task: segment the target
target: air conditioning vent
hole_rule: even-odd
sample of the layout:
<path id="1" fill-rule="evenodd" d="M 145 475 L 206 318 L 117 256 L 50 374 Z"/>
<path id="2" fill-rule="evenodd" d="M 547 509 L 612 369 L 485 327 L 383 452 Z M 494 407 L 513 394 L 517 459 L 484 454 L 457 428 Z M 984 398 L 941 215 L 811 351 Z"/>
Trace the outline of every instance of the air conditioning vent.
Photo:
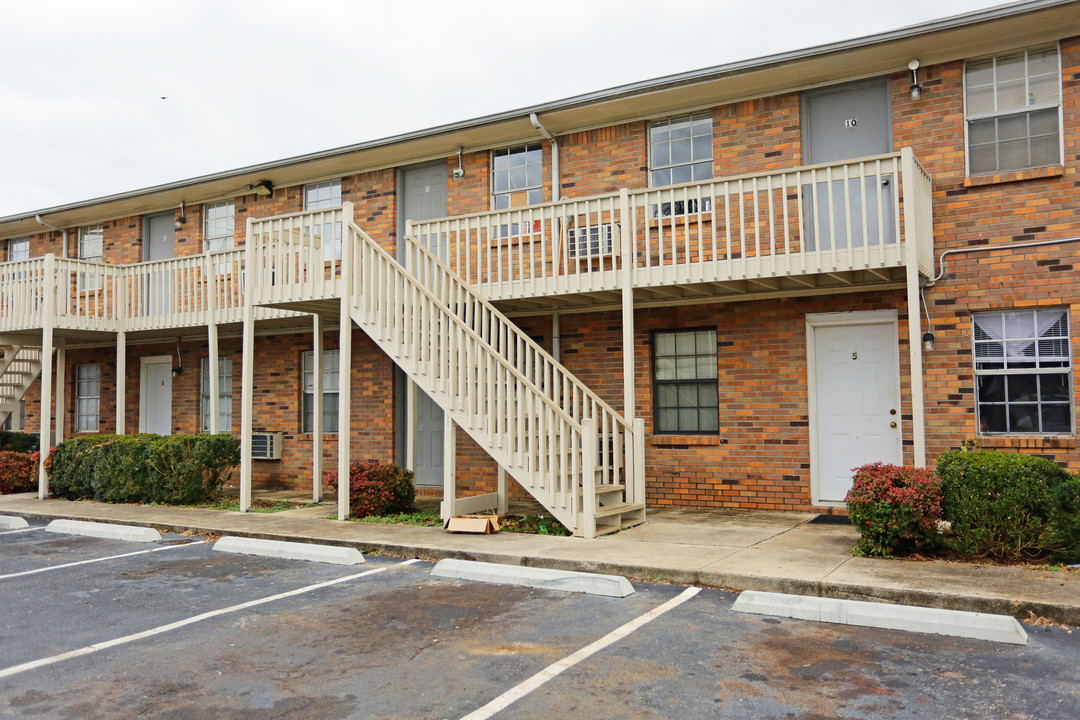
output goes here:
<path id="1" fill-rule="evenodd" d="M 281 460 L 281 454 L 283 433 L 278 432 L 276 433 L 252 433 L 252 455 L 253 459 L 270 460 Z"/>

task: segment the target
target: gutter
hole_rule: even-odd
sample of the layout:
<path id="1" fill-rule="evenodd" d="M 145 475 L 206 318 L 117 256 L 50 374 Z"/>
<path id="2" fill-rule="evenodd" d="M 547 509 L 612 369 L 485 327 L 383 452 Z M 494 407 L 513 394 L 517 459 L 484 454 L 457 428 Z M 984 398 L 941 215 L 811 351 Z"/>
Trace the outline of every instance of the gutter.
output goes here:
<path id="1" fill-rule="evenodd" d="M 68 257 L 68 237 L 67 230 L 47 222 L 42 218 L 41 214 L 36 214 L 35 219 L 39 224 L 55 231 L 60 231 L 62 235 L 62 252 L 61 256 L 65 258 Z"/>
<path id="2" fill-rule="evenodd" d="M 551 173 L 552 201 L 555 202 L 559 201 L 561 195 L 560 174 L 560 164 L 559 147 L 558 142 L 554 135 L 543 126 L 538 117 L 536 112 L 531 112 L 529 118 L 531 123 L 537 130 L 540 134 L 550 142 L 552 150 L 552 164 Z"/>

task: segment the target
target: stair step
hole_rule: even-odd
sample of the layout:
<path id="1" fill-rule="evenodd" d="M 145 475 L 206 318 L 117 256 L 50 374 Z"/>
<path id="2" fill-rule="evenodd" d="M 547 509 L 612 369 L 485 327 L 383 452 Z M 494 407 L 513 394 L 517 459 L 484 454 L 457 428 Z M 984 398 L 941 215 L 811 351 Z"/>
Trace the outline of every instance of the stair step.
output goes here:
<path id="1" fill-rule="evenodd" d="M 613 504 L 600 506 L 596 512 L 596 518 L 608 517 L 641 510 L 645 508 L 645 504 L 625 503 L 617 503 Z"/>
<path id="2" fill-rule="evenodd" d="M 612 492 L 621 491 L 625 490 L 625 484 L 596 484 L 596 494 L 604 494 Z"/>

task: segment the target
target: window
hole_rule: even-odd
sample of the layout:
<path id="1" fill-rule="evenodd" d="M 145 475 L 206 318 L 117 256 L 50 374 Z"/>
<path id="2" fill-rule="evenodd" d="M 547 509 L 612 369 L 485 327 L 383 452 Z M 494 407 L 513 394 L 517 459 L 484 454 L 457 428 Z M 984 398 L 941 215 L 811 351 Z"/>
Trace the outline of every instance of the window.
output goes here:
<path id="1" fill-rule="evenodd" d="M 967 122 L 968 164 L 970 176 L 1061 164 L 1060 116 L 1061 104 L 1061 77 L 1058 48 L 1053 45 L 967 62 L 965 66 L 965 107 Z"/>
<path id="2" fill-rule="evenodd" d="M 234 204 L 231 200 L 214 203 L 208 203 L 203 206 L 203 228 L 205 249 L 210 252 L 215 252 L 232 249 L 234 244 L 235 223 L 234 218 Z"/>
<path id="3" fill-rule="evenodd" d="M 80 227 L 79 236 L 79 259 L 97 262 L 103 262 L 103 238 L 104 234 L 103 225 Z M 78 274 L 79 290 L 98 290 L 101 286 L 101 277 L 100 273 L 84 272 Z"/>
<path id="4" fill-rule="evenodd" d="M 97 432 L 99 428 L 100 406 L 100 388 L 101 384 L 100 365 L 96 364 L 76 365 L 76 432 Z"/>
<path id="5" fill-rule="evenodd" d="M 503 210 L 541 203 L 543 195 L 542 170 L 543 157 L 541 145 L 529 145 L 522 147 L 492 152 L 492 190 L 494 210 Z"/>
<path id="6" fill-rule="evenodd" d="M 612 255 L 612 224 L 568 229 L 568 254 L 570 259 L 581 259 Z"/>
<path id="7" fill-rule="evenodd" d="M 653 332 L 654 433 L 697 434 L 714 434 L 719 432 L 718 401 L 717 339 L 715 328 L 694 330 Z"/>
<path id="8" fill-rule="evenodd" d="M 232 425 L 232 357 L 218 357 L 218 401 L 217 405 L 218 419 L 218 432 L 231 433 Z M 211 410 L 210 391 L 209 357 L 201 358 L 200 405 L 201 422 L 200 427 L 201 432 L 210 432 L 210 414 Z"/>
<path id="9" fill-rule="evenodd" d="M 22 237 L 8 240 L 8 261 L 11 262 L 25 260 L 29 259 L 29 249 L 30 251 L 29 237 Z"/>
<path id="10" fill-rule="evenodd" d="M 303 208 L 304 212 L 337 208 L 342 205 L 341 181 L 337 179 L 329 181 L 305 185 L 303 189 Z M 341 258 L 342 228 L 341 222 L 324 224 L 313 229 L 304 228 L 304 233 L 310 232 L 314 238 L 322 243 L 324 261 L 330 261 Z M 326 241 L 322 242 L 323 237 Z"/>
<path id="11" fill-rule="evenodd" d="M 707 180 L 713 178 L 713 135 L 711 114 L 705 113 L 686 117 L 670 119 L 651 124 L 649 134 L 649 153 L 650 187 L 658 187 Z M 653 216 L 671 216 L 673 208 L 675 215 L 698 212 L 699 204 L 695 197 L 685 201 L 665 202 L 654 208 Z M 709 211 L 712 200 L 706 197 L 703 210 Z"/>
<path id="12" fill-rule="evenodd" d="M 323 352 L 323 431 L 327 433 L 336 433 L 338 429 L 339 350 L 328 350 Z M 314 421 L 314 387 L 315 387 L 313 366 L 314 354 L 311 350 L 304 353 L 302 358 L 303 412 L 301 432 L 308 433 L 313 431 Z"/>
<path id="13" fill-rule="evenodd" d="M 1071 356 L 1068 312 L 1062 308 L 979 313 L 973 315 L 974 358 L 977 390 L 977 407 L 980 432 L 988 434 L 1066 434 L 1072 432 L 1071 387 Z"/>

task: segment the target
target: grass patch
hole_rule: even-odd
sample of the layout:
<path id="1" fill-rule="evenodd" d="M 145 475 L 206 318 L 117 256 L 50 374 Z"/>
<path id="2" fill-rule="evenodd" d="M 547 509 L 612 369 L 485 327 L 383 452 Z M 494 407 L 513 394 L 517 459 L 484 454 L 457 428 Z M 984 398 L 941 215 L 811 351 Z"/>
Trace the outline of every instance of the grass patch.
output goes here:
<path id="1" fill-rule="evenodd" d="M 554 518 L 542 515 L 526 515 L 524 516 L 505 516 L 501 521 L 501 529 L 508 532 L 560 536 L 570 536 L 571 532 L 567 528 Z"/>
<path id="2" fill-rule="evenodd" d="M 428 527 L 439 527 L 443 525 L 438 509 L 428 509 L 419 511 L 396 513 L 385 515 L 372 515 L 359 518 L 349 518 L 358 522 L 371 523 L 391 524 Z"/>
<path id="3" fill-rule="evenodd" d="M 257 513 L 272 513 L 313 507 L 317 506 L 317 503 L 300 503 L 284 500 L 270 500 L 252 499 L 250 512 Z M 240 508 L 239 497 L 227 495 L 212 498 L 205 502 L 187 505 L 167 505 L 171 507 L 182 507 L 239 512 Z M 149 503 L 148 505 L 167 506 L 163 503 Z"/>

